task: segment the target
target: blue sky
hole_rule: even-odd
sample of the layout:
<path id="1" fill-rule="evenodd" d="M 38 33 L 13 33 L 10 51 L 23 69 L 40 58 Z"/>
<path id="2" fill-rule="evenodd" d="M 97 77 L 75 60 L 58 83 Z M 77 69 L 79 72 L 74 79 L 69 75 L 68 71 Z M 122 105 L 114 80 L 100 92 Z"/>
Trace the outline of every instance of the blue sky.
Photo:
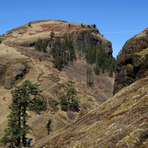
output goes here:
<path id="1" fill-rule="evenodd" d="M 148 0 L 0 0 L 0 34 L 2 35 L 7 31 L 13 28 L 18 26 L 23 25 L 31 21 L 51 19 L 55 20 L 63 20 L 71 22 L 75 22 L 89 24 L 96 24 L 101 34 L 106 38 L 112 42 L 113 50 L 113 56 L 116 57 L 118 53 L 121 49 L 125 42 L 130 38 L 140 32 L 148 26 Z"/>

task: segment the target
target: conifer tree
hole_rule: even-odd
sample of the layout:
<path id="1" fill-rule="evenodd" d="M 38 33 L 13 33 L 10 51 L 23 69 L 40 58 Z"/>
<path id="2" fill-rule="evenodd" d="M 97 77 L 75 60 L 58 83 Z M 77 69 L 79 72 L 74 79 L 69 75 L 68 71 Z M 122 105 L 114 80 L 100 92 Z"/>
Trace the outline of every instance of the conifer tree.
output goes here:
<path id="1" fill-rule="evenodd" d="M 89 68 L 87 70 L 87 86 L 91 86 L 93 83 L 93 75 L 92 70 L 93 69 Z"/>
<path id="2" fill-rule="evenodd" d="M 1 142 L 5 144 L 7 143 L 11 143 L 16 146 L 19 147 L 22 142 L 25 147 L 26 139 L 26 134 L 29 133 L 31 128 L 27 125 L 27 119 L 29 118 L 29 114 L 28 116 L 27 111 L 33 111 L 39 114 L 41 112 L 39 111 L 45 110 L 45 106 L 40 99 L 40 95 L 41 91 L 39 89 L 37 84 L 33 84 L 28 80 L 27 80 L 19 86 L 15 88 L 16 89 L 12 91 L 12 102 L 10 106 L 9 107 L 11 111 L 11 112 L 8 117 L 8 128 L 5 129 L 5 134 L 3 138 L 2 137 Z"/>
<path id="3" fill-rule="evenodd" d="M 51 31 L 50 36 L 51 40 L 54 38 L 55 34 L 53 31 Z"/>
<path id="4" fill-rule="evenodd" d="M 47 130 L 47 134 L 48 136 L 51 130 L 51 125 L 52 121 L 53 120 L 49 119 L 47 125 L 46 126 Z"/>
<path id="5" fill-rule="evenodd" d="M 79 105 L 77 99 L 76 101 L 77 94 L 76 90 L 74 88 L 70 88 L 67 92 L 66 94 L 60 95 L 59 100 L 60 100 L 61 108 L 63 111 L 74 110 L 72 111 L 77 111 L 78 113 L 79 109 Z"/>

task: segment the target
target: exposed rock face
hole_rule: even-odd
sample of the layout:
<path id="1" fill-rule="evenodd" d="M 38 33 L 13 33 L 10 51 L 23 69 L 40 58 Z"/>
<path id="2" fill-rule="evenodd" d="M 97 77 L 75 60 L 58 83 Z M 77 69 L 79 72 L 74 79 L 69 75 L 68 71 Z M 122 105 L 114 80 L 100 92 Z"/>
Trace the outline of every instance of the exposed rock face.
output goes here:
<path id="1" fill-rule="evenodd" d="M 124 87 L 129 85 L 134 82 L 138 79 L 142 78 L 148 75 L 148 28 L 147 28 L 142 31 L 142 32 L 128 40 L 125 44 L 120 52 L 117 57 L 117 66 L 116 70 L 117 70 L 116 74 L 115 83 L 114 93 L 118 92 L 118 91 Z"/>
<path id="2" fill-rule="evenodd" d="M 111 42 L 107 40 L 103 37 L 102 37 L 97 29 L 84 29 L 86 30 L 82 30 L 70 32 L 68 34 L 69 37 L 72 38 L 74 47 L 76 49 L 81 48 L 79 47 L 83 45 L 82 44 L 86 45 L 90 44 L 95 45 L 99 47 L 100 46 L 102 46 L 105 51 L 109 54 L 112 55 L 112 46 Z"/>
<path id="3" fill-rule="evenodd" d="M 22 79 L 24 75 L 25 75 L 29 68 L 27 64 L 27 60 L 25 58 L 21 59 L 16 57 L 15 59 L 11 59 L 11 55 L 7 54 L 7 56 L 4 56 L 0 58 L 0 84 L 4 86 L 5 89 L 11 89 L 18 80 Z"/>

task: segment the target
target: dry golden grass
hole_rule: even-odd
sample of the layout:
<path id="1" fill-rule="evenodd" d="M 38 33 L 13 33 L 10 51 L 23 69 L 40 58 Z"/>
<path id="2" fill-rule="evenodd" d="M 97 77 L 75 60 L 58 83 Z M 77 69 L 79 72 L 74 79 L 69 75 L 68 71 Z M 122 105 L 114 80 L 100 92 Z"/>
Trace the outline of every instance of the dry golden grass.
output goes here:
<path id="1" fill-rule="evenodd" d="M 46 145 L 46 147 L 67 147 L 71 148 L 78 147 L 87 147 L 92 148 L 97 147 L 101 148 L 112 147 L 120 148 L 123 147 L 129 147 L 133 148 L 144 147 L 146 148 L 147 142 L 147 137 L 148 123 L 147 125 L 148 120 L 147 116 L 148 112 L 147 108 L 148 106 L 148 77 L 142 79 L 123 89 L 113 97 L 100 106 L 81 118 L 73 124 L 70 125 L 56 132 L 51 134 L 51 136 L 40 139 L 33 147 L 42 147 Z"/>

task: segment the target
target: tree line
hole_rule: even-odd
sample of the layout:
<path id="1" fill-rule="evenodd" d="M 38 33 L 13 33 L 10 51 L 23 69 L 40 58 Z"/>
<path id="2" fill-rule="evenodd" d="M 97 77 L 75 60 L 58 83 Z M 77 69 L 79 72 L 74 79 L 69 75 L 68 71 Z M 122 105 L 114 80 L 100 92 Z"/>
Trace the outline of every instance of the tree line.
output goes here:
<path id="1" fill-rule="evenodd" d="M 115 72 L 115 58 L 114 58 L 106 53 L 101 45 L 100 47 L 92 44 L 86 44 L 88 45 L 82 44 L 81 44 L 78 49 L 80 58 L 84 55 L 88 64 L 94 64 L 94 70 L 95 74 L 99 75 L 100 72 L 108 72 L 110 77 L 111 75 L 112 77 L 114 70 Z M 67 37 L 63 38 L 55 38 L 55 35 L 53 31 L 52 31 L 50 35 L 50 41 L 53 41 L 55 42 L 52 45 L 50 53 L 50 56 L 52 56 L 53 60 L 54 67 L 58 69 L 58 70 L 62 70 L 62 68 L 70 62 L 72 62 L 76 60 L 76 55 L 72 40 L 71 39 Z M 45 40 L 39 38 L 35 43 L 35 48 L 39 51 L 41 51 L 45 53 L 47 52 L 47 46 L 49 42 L 49 41 Z M 95 25 L 94 26 L 95 28 Z"/>
<path id="2" fill-rule="evenodd" d="M 86 60 L 88 64 L 93 64 L 94 66 L 94 70 L 95 74 L 99 75 L 100 72 L 103 72 L 104 74 L 105 71 L 109 73 L 109 76 L 112 76 L 114 71 L 115 71 L 115 58 L 114 58 L 107 53 L 106 53 L 102 47 L 101 45 L 100 47 L 90 44 L 91 45 L 86 45 L 82 44 L 79 48 L 79 55 L 80 57 L 84 55 L 85 55 Z M 87 73 L 88 75 L 88 70 Z"/>
<path id="3" fill-rule="evenodd" d="M 55 42 L 52 47 L 51 52 L 52 58 L 53 56 L 53 61 L 54 67 L 58 69 L 59 70 L 63 70 L 61 69 L 70 62 L 74 62 L 72 61 L 76 60 L 75 50 L 74 49 L 73 45 L 72 40 L 71 40 L 67 38 L 66 38 L 62 40 L 61 38 L 57 38 Z"/>

